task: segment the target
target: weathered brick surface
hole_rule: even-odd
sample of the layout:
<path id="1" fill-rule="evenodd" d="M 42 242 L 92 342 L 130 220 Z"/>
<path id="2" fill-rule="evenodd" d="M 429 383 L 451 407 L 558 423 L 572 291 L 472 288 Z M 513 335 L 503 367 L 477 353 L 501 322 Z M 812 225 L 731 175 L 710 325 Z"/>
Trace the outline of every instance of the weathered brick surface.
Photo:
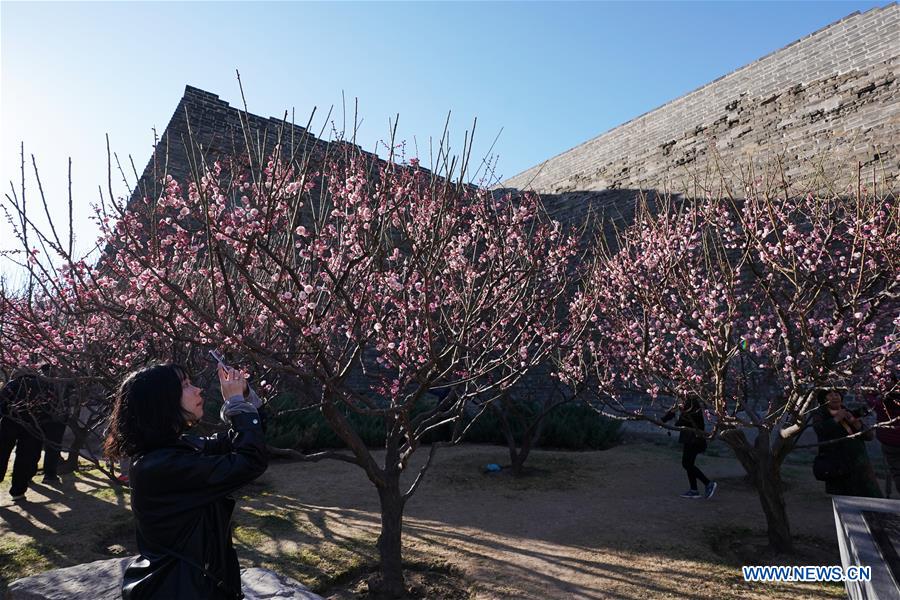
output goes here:
<path id="1" fill-rule="evenodd" d="M 209 165 L 220 156 L 240 155 L 246 153 L 248 140 L 255 157 L 261 149 L 267 158 L 281 133 L 282 156 L 289 157 L 295 152 L 300 155 L 303 150 L 314 146 L 323 147 L 324 143 L 307 133 L 304 128 L 274 117 L 266 118 L 250 114 L 231 106 L 216 95 L 191 86 L 186 86 L 185 91 L 157 145 L 156 151 L 151 157 L 132 196 L 132 202 L 145 195 L 157 199 L 161 189 L 158 181 L 166 173 L 181 183 L 191 180 L 191 163 L 199 165 L 202 157 Z M 190 149 L 188 142 L 191 137 L 199 148 Z"/>
<path id="2" fill-rule="evenodd" d="M 682 191 L 698 175 L 702 182 L 717 155 L 732 168 L 754 164 L 756 168 L 770 166 L 782 155 L 790 181 L 803 182 L 820 168 L 849 182 L 856 178 L 856 162 L 861 162 L 869 174 L 876 165 L 896 174 L 900 165 L 900 82 L 896 76 L 900 59 L 900 6 L 895 3 L 882 8 L 853 14 L 833 24 L 503 182 L 504 188 L 533 189 L 543 194 L 630 188 Z"/>

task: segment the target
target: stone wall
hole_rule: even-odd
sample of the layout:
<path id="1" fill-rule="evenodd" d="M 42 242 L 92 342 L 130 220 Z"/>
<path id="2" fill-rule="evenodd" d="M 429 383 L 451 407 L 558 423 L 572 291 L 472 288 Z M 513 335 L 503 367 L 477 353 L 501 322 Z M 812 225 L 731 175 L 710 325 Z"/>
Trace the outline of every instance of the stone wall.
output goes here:
<path id="1" fill-rule="evenodd" d="M 127 209 L 152 225 L 145 230 L 149 234 L 154 227 L 148 213 L 156 210 L 154 201 L 159 198 L 164 188 L 162 181 L 166 175 L 172 176 L 186 193 L 188 183 L 195 180 L 195 173 L 202 176 L 204 163 L 211 168 L 214 161 L 221 158 L 250 156 L 255 168 L 268 159 L 279 142 L 281 147 L 281 158 L 302 164 L 305 156 L 319 162 L 330 147 L 333 151 L 339 144 L 321 140 L 303 127 L 290 122 L 290 118 L 261 117 L 231 106 L 214 94 L 188 85 L 171 118 L 160 138 L 127 203 Z M 115 261 L 115 250 L 107 244 L 100 260 Z M 372 160 L 372 165 L 378 164 L 378 157 L 355 146 L 357 150 Z M 201 221 L 189 219 L 186 223 L 189 227 L 202 227 Z M 152 200 L 147 207 L 139 201 L 146 197 Z M 346 141 L 340 144 L 351 146 Z"/>
<path id="2" fill-rule="evenodd" d="M 261 148 L 264 156 L 268 156 L 281 135 L 283 157 L 302 152 L 305 146 L 324 148 L 324 143 L 299 126 L 275 117 L 267 118 L 247 113 L 231 106 L 214 94 L 191 86 L 186 86 L 184 95 L 179 102 L 148 163 L 131 198 L 132 203 L 143 196 L 158 197 L 161 187 L 159 182 L 164 173 L 183 183 L 191 179 L 191 163 L 199 165 L 202 156 L 210 166 L 215 159 L 223 155 L 241 155 L 247 152 L 244 130 L 246 126 L 251 149 L 257 158 Z M 189 139 L 194 139 L 196 147 L 190 148 Z"/>
<path id="3" fill-rule="evenodd" d="M 896 174 L 900 166 L 900 82 L 896 76 L 900 62 L 900 5 L 896 4 L 853 14 L 675 100 L 630 121 L 503 182 L 504 188 L 533 189 L 541 194 L 614 189 L 663 189 L 690 191 L 684 184 L 705 176 L 716 154 L 724 165 L 735 170 L 753 163 L 757 168 L 771 166 L 781 154 L 791 181 L 804 180 L 821 168 L 844 179 L 855 180 L 859 161 L 870 179 L 873 167 Z"/>

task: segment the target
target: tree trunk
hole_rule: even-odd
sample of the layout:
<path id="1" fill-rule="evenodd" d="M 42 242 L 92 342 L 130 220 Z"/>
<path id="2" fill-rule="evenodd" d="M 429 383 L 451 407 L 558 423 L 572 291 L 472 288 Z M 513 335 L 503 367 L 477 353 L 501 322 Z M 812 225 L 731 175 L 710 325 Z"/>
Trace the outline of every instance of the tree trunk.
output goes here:
<path id="1" fill-rule="evenodd" d="M 72 430 L 74 437 L 65 462 L 62 465 L 61 471 L 64 473 L 74 472 L 78 467 L 78 463 L 81 449 L 83 448 L 88 436 L 88 430 L 81 428 L 72 427 L 70 422 L 70 429 Z"/>
<path id="2" fill-rule="evenodd" d="M 378 491 L 380 502 L 382 528 L 377 543 L 380 558 L 379 569 L 380 581 L 370 580 L 370 588 L 378 597 L 391 599 L 404 597 L 406 593 L 402 567 L 402 556 L 401 547 L 402 521 L 405 499 L 400 490 L 400 476 L 403 469 L 399 448 L 401 440 L 406 434 L 398 418 L 389 423 L 385 445 L 384 469 L 379 468 L 360 437 L 327 394 L 323 393 L 322 413 L 334 432 L 346 443 L 355 456 L 357 464 L 363 469 Z"/>
<path id="3" fill-rule="evenodd" d="M 532 417 L 531 421 L 521 434 L 521 441 L 516 440 L 512 422 L 507 413 L 513 414 L 514 410 L 507 396 L 502 397 L 502 408 L 495 403 L 491 406 L 498 414 L 501 428 L 507 443 L 510 459 L 512 473 L 516 478 L 524 474 L 524 465 L 532 449 L 536 446 L 541 434 L 548 410 L 543 410 Z"/>
<path id="4" fill-rule="evenodd" d="M 793 551 L 793 546 L 780 475 L 780 463 L 770 450 L 768 431 L 764 429 L 759 429 L 754 445 L 750 444 L 743 432 L 735 429 L 720 436 L 732 449 L 754 484 L 766 519 L 768 540 L 770 548 L 779 553 L 789 553 Z"/>
<path id="5" fill-rule="evenodd" d="M 524 464 L 527 455 L 522 454 L 515 452 L 511 449 L 510 453 L 511 455 L 511 469 L 514 477 L 518 477 L 523 474 Z"/>
<path id="6" fill-rule="evenodd" d="M 380 558 L 380 571 L 381 579 L 378 592 L 381 597 L 388 598 L 403 598 L 406 593 L 402 567 L 402 547 L 401 540 L 404 503 L 399 486 L 399 473 L 389 473 L 385 478 L 385 487 L 378 487 L 381 511 L 381 522 L 382 528 L 377 542 Z"/>
<path id="7" fill-rule="evenodd" d="M 779 469 L 775 468 L 758 468 L 755 483 L 767 523 L 767 531 L 770 548 L 780 553 L 792 553 L 793 545 L 783 492 Z"/>
<path id="8" fill-rule="evenodd" d="M 527 456 L 522 456 L 519 449 L 507 412 L 508 406 L 507 397 L 503 396 L 500 400 L 500 405 L 496 402 L 491 405 L 492 410 L 494 410 L 498 417 L 501 430 L 506 441 L 510 459 L 511 469 L 515 476 L 520 476 L 524 461 Z"/>
<path id="9" fill-rule="evenodd" d="M 540 434 L 541 427 L 538 423 L 537 426 L 533 426 L 526 430 L 522 435 L 522 441 L 512 465 L 513 474 L 518 477 L 522 475 L 524 470 L 524 464 L 530 454 L 530 452 Z M 543 419 L 543 414 L 540 418 Z"/>

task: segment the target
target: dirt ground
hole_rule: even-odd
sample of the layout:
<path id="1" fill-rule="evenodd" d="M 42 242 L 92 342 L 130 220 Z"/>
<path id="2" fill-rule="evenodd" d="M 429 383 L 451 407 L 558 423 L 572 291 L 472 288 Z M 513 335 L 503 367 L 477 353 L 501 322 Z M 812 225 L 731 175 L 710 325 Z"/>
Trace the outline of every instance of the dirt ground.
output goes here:
<path id="1" fill-rule="evenodd" d="M 711 500 L 686 500 L 677 495 L 687 488 L 678 446 L 666 438 L 631 438 L 613 449 L 600 452 L 536 451 L 530 462 L 534 473 L 521 479 L 481 472 L 486 463 L 508 461 L 503 447 L 470 445 L 440 451 L 422 486 L 406 507 L 404 558 L 423 567 L 458 572 L 468 582 L 470 599 L 629 599 L 666 598 L 755 599 L 844 597 L 842 585 L 746 584 L 741 577 L 740 564 L 840 564 L 830 499 L 811 475 L 808 456 L 785 466 L 788 510 L 799 553 L 790 558 L 772 556 L 765 551 L 765 522 L 755 492 L 744 479 L 741 468 L 724 447 L 713 444 L 697 464 L 721 486 Z M 266 566 L 296 578 L 333 600 L 353 598 L 345 583 L 374 559 L 378 522 L 378 495 L 358 467 L 328 460 L 317 464 L 274 462 L 261 478 L 247 487 L 236 508 L 234 537 L 243 566 Z M 111 486 L 93 470 L 68 475 L 57 489 L 36 484 L 23 507 L 10 502 L 7 481 L 0 485 L 0 595 L 12 579 L 50 568 L 135 553 L 127 492 Z"/>

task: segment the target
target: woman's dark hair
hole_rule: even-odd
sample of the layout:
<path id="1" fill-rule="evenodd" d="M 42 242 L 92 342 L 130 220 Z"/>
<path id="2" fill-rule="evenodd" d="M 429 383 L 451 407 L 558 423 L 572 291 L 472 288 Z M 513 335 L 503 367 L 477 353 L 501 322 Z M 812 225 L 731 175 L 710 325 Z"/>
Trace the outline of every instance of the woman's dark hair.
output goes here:
<path id="1" fill-rule="evenodd" d="M 186 427 L 186 417 L 181 405 L 181 399 L 183 382 L 188 376 L 184 367 L 176 364 L 156 364 L 129 373 L 121 383 L 115 395 L 113 408 L 104 448 L 105 455 L 112 459 L 128 457 L 175 442 Z"/>

